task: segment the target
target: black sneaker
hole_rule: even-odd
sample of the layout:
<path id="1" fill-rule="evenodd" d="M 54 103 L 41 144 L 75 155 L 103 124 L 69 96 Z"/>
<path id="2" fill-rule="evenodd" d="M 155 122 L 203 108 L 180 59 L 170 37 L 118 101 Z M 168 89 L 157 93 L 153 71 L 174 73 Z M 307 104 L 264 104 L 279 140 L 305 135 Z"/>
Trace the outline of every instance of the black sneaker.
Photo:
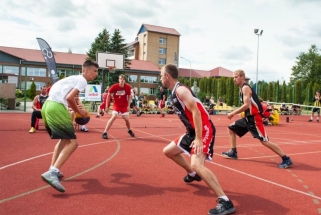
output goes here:
<path id="1" fill-rule="evenodd" d="M 289 167 L 293 164 L 290 158 L 288 156 L 288 159 L 283 160 L 281 164 L 278 165 L 279 168 L 284 168 L 284 169 Z"/>
<path id="2" fill-rule="evenodd" d="M 195 181 L 194 180 L 198 181 L 202 181 L 202 178 L 196 174 L 195 175 L 194 177 L 193 177 L 188 174 L 184 177 L 184 181 L 188 183 Z"/>
<path id="3" fill-rule="evenodd" d="M 238 157 L 237 156 L 237 152 L 235 152 L 231 149 L 227 152 L 223 152 L 221 153 L 224 157 L 232 159 L 237 159 Z"/>
<path id="4" fill-rule="evenodd" d="M 231 200 L 227 201 L 221 198 L 218 198 L 217 203 L 218 203 L 216 207 L 212 209 L 209 210 L 208 214 L 211 215 L 219 215 L 230 214 L 235 212 L 235 208 Z"/>
<path id="5" fill-rule="evenodd" d="M 132 136 L 130 137 L 135 137 L 134 132 L 133 134 L 132 130 L 128 130 L 128 133 Z"/>
<path id="6" fill-rule="evenodd" d="M 311 119 L 307 122 L 313 122 L 313 120 Z"/>
<path id="7" fill-rule="evenodd" d="M 100 116 L 98 115 L 96 115 L 96 118 L 100 118 Z"/>
<path id="8" fill-rule="evenodd" d="M 105 131 L 102 135 L 103 140 L 104 139 L 108 139 L 107 131 L 106 133 Z"/>
<path id="9" fill-rule="evenodd" d="M 318 119 L 315 121 L 319 123 L 319 119 Z"/>

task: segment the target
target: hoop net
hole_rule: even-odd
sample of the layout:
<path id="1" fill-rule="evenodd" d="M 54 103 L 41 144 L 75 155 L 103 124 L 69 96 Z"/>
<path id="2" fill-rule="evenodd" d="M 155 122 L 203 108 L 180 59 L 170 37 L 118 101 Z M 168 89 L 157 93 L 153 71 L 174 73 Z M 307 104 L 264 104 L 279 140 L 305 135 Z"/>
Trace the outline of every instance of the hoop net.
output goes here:
<path id="1" fill-rule="evenodd" d="M 109 73 L 115 73 L 116 69 L 116 67 L 114 66 L 108 66 L 109 70 Z"/>

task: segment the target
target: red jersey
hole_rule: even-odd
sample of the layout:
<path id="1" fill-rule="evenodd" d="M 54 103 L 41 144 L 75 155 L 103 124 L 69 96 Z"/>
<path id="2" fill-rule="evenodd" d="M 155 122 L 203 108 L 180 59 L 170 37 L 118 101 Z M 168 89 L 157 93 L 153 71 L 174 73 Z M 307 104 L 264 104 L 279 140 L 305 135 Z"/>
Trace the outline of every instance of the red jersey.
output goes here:
<path id="1" fill-rule="evenodd" d="M 131 89 L 130 85 L 126 84 L 125 83 L 123 88 L 119 84 L 115 84 L 111 86 L 108 91 L 111 95 L 112 93 L 114 98 L 113 110 L 115 110 L 117 111 L 128 107 L 129 105 L 129 98 L 131 94 Z"/>

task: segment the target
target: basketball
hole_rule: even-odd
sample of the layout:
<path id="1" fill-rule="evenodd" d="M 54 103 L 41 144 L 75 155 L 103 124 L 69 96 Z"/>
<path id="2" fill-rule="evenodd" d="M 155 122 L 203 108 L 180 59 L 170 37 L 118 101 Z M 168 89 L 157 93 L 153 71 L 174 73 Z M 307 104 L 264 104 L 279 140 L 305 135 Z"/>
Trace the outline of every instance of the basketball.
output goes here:
<path id="1" fill-rule="evenodd" d="M 86 115 L 85 117 L 82 116 L 78 113 L 76 113 L 74 118 L 76 123 L 80 125 L 84 125 L 88 123 L 90 120 L 90 115 L 88 111 L 87 110 Z"/>

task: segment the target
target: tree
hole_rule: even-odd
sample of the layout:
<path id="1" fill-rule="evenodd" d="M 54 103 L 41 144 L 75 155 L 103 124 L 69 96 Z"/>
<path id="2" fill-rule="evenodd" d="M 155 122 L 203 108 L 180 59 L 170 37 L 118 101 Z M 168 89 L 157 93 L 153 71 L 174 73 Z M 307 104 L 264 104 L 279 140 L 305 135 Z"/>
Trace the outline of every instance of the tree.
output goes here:
<path id="1" fill-rule="evenodd" d="M 34 82 L 32 82 L 32 83 L 29 90 L 26 92 L 28 92 L 28 96 L 30 99 L 34 99 L 34 98 L 36 95 L 36 86 Z"/>
<path id="2" fill-rule="evenodd" d="M 110 35 L 108 31 L 107 31 L 105 27 L 98 35 L 95 39 L 95 41 L 91 44 L 91 48 L 89 50 L 86 54 L 88 55 L 88 59 L 96 61 L 96 53 L 97 51 L 106 52 L 110 47 Z"/>
<path id="3" fill-rule="evenodd" d="M 119 53 L 123 54 L 125 59 L 127 56 L 127 50 L 126 45 L 122 36 L 119 29 L 114 30 L 114 32 L 112 36 L 110 36 L 110 33 L 104 28 L 98 35 L 95 39 L 95 40 L 91 45 L 91 47 L 87 53 L 89 59 L 96 61 L 97 61 L 96 57 L 96 53 L 99 52 L 104 52 Z M 116 70 L 116 73 L 100 72 L 96 80 L 88 82 L 90 84 L 98 84 L 102 82 L 103 78 L 103 74 L 107 73 L 107 77 L 104 84 L 105 85 L 109 84 L 110 85 L 118 82 L 118 78 L 121 73 L 125 73 L 126 70 Z M 129 68 L 127 67 L 131 64 L 129 60 L 125 60 L 124 64 L 124 69 Z"/>
<path id="4" fill-rule="evenodd" d="M 310 50 L 309 48 L 308 53 L 305 53 L 301 52 L 297 58 L 296 64 L 292 68 L 292 72 L 290 80 L 290 83 L 293 84 L 297 81 L 301 80 L 303 83 L 304 88 L 310 81 L 313 85 L 314 83 L 321 84 L 321 60 L 320 49 L 317 48 L 316 45 L 311 45 Z"/>

